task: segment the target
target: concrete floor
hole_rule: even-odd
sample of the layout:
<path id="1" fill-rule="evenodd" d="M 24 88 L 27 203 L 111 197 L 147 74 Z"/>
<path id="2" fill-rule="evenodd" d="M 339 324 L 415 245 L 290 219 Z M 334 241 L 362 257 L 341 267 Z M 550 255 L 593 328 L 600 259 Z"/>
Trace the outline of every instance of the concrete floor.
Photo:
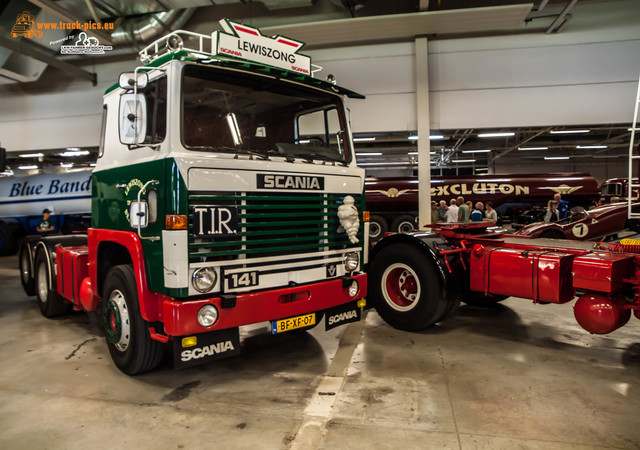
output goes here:
<path id="1" fill-rule="evenodd" d="M 0 258 L 0 449 L 90 449 L 135 448 L 174 449 L 236 448 L 267 449 L 406 449 L 410 448 L 481 449 L 540 449 L 640 448 L 640 321 L 632 317 L 630 324 L 608 336 L 590 336 L 574 323 L 571 305 L 535 305 L 513 297 L 492 310 L 463 306 L 453 318 L 423 333 L 405 333 L 388 327 L 373 310 L 364 321 L 325 332 L 319 327 L 306 334 L 274 337 L 256 330 L 245 334 L 244 355 L 181 371 L 174 371 L 168 362 L 158 371 L 131 378 L 121 374 L 111 363 L 104 340 L 85 315 L 78 313 L 51 321 L 41 316 L 34 298 L 27 298 L 20 287 L 16 256 Z"/>

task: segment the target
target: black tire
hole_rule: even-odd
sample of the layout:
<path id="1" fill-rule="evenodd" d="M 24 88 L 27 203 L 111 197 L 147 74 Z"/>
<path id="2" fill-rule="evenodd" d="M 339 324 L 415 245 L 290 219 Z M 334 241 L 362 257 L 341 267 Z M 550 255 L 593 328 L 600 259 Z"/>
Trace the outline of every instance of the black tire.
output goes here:
<path id="1" fill-rule="evenodd" d="M 57 293 L 57 286 L 55 274 L 53 267 L 53 262 L 45 250 L 41 248 L 36 253 L 34 268 L 34 287 L 40 310 L 43 316 L 48 317 L 55 317 L 67 313 L 71 304 L 67 302 Z"/>
<path id="2" fill-rule="evenodd" d="M 539 236 L 540 238 L 557 239 L 567 239 L 565 235 L 559 231 L 557 230 L 547 230 L 542 232 Z"/>
<path id="3" fill-rule="evenodd" d="M 442 282 L 438 275 L 433 261 L 418 248 L 410 244 L 399 243 L 384 248 L 374 258 L 369 273 L 369 297 L 378 314 L 390 325 L 395 328 L 407 331 L 416 331 L 428 327 L 442 318 L 450 304 L 442 295 Z"/>
<path id="4" fill-rule="evenodd" d="M 150 326 L 141 316 L 134 272 L 132 265 L 126 264 L 112 267 L 106 276 L 102 306 L 103 310 L 103 322 L 108 348 L 113 361 L 118 368 L 127 375 L 134 375 L 154 369 L 160 364 L 163 356 L 163 343 L 151 339 L 149 330 Z"/>
<path id="5" fill-rule="evenodd" d="M 470 292 L 465 293 L 462 299 L 462 301 L 468 305 L 482 307 L 489 307 L 493 306 L 509 297 L 505 296 L 488 294 L 490 295 L 485 296 L 483 292 L 468 291 Z"/>
<path id="6" fill-rule="evenodd" d="M 384 217 L 377 215 L 370 215 L 369 236 L 370 242 L 376 242 L 382 238 L 385 233 L 389 231 L 389 226 L 388 222 Z"/>
<path id="7" fill-rule="evenodd" d="M 3 222 L 0 226 L 0 256 L 8 256 L 16 254 L 18 250 L 19 242 L 16 236 L 14 236 L 14 229 L 9 225 Z"/>
<path id="8" fill-rule="evenodd" d="M 29 247 L 26 241 L 23 241 L 20 247 L 19 264 L 19 268 L 21 276 L 21 283 L 27 296 L 34 296 L 36 292 L 35 289 L 35 282 L 32 267 L 32 261 Z"/>
<path id="9" fill-rule="evenodd" d="M 413 231 L 416 227 L 416 220 L 415 216 L 404 214 L 397 217 L 392 221 L 391 228 L 392 231 L 400 233 L 407 233 Z"/>

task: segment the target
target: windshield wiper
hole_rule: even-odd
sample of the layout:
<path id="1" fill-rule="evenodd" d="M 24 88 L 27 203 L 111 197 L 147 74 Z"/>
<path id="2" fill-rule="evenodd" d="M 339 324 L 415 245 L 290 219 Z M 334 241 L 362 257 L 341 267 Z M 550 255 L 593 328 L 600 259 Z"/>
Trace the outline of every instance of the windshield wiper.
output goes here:
<path id="1" fill-rule="evenodd" d="M 218 146 L 214 147 L 209 147 L 205 150 L 212 151 L 221 151 L 235 153 L 234 159 L 237 159 L 239 154 L 247 154 L 251 156 L 255 156 L 263 160 L 270 160 L 269 156 L 265 153 L 260 152 L 248 149 L 243 149 L 235 148 L 224 146 Z"/>
<path id="2" fill-rule="evenodd" d="M 315 159 L 337 163 L 342 165 L 347 166 L 347 163 L 341 159 L 318 153 L 312 152 L 304 152 L 302 153 L 295 153 L 294 156 L 296 156 L 306 160 L 306 161 L 311 162 Z"/>

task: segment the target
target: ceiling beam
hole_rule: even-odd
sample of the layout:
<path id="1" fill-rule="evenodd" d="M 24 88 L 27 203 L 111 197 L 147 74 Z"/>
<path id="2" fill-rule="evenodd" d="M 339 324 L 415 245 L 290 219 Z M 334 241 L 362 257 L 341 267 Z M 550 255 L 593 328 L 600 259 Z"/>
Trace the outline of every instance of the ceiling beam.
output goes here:
<path id="1" fill-rule="evenodd" d="M 58 5 L 50 0 L 29 0 L 29 2 L 54 15 L 67 22 L 71 22 L 72 23 L 77 22 L 84 23 L 88 20 L 77 16 L 70 11 Z M 100 30 L 81 30 L 98 38 L 101 44 L 106 45 L 113 45 L 113 42 L 108 34 L 105 33 Z"/>
<path id="2" fill-rule="evenodd" d="M 493 32 L 512 32 L 524 29 L 526 18 L 533 8 L 534 3 L 437 11 L 427 11 L 398 14 L 331 20 L 290 25 L 280 25 L 261 28 L 262 34 L 269 35 L 281 34 L 287 36 L 292 36 L 315 47 L 343 44 L 355 45 L 369 43 L 373 41 L 404 40 L 414 40 L 416 36 L 439 34 L 445 35 Z"/>
<path id="3" fill-rule="evenodd" d="M 69 73 L 77 77 L 86 79 L 92 82 L 94 86 L 97 84 L 97 75 L 58 59 L 37 49 L 33 46 L 20 41 L 13 40 L 0 35 L 0 46 L 12 50 L 16 52 L 46 63 L 61 70 Z"/>

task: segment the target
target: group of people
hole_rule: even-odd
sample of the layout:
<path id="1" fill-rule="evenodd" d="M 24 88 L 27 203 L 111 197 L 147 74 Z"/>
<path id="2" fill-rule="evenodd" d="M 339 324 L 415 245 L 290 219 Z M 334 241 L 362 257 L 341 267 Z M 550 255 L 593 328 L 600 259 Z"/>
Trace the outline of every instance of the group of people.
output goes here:
<path id="1" fill-rule="evenodd" d="M 543 222 L 554 222 L 558 221 L 567 217 L 568 213 L 568 202 L 565 200 L 561 200 L 561 193 L 555 193 L 553 200 L 548 201 L 547 211 Z"/>
<path id="2" fill-rule="evenodd" d="M 484 220 L 497 222 L 498 218 L 497 213 L 493 207 L 493 205 L 490 201 L 486 203 L 486 209 L 483 202 L 477 202 L 474 209 L 471 201 L 465 202 L 464 197 L 460 196 L 456 199 L 451 199 L 448 207 L 444 199 L 438 203 L 434 201 L 431 202 L 431 217 L 432 223 L 441 222 L 451 223 L 460 222 L 479 222 Z"/>

